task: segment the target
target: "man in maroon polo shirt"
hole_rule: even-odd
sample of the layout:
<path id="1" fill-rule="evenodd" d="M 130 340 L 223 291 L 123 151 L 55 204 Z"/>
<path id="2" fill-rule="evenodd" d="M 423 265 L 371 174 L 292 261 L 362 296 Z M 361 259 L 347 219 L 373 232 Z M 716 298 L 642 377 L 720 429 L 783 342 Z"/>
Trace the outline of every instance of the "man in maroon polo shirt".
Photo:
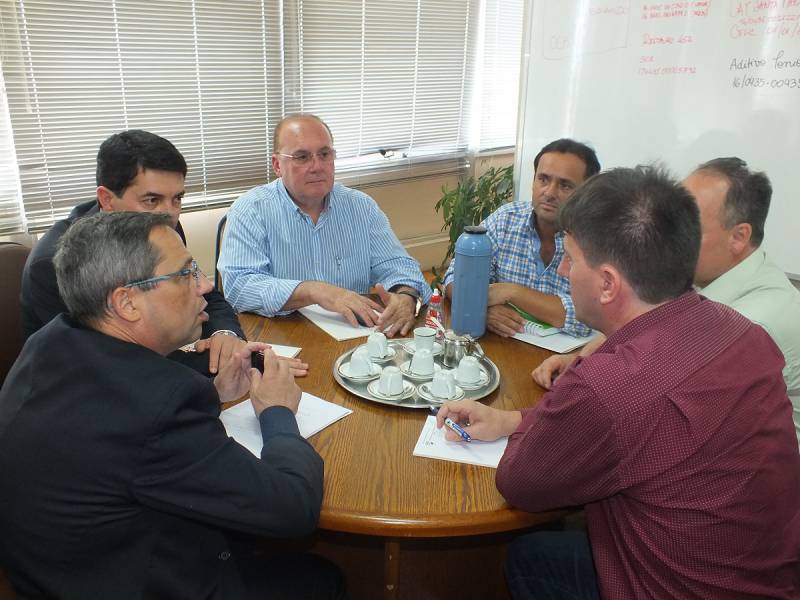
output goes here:
<path id="1" fill-rule="evenodd" d="M 669 177 L 653 168 L 614 169 L 590 179 L 566 204 L 559 219 L 566 234 L 561 272 L 569 278 L 578 319 L 603 332 L 608 338 L 590 357 L 582 358 L 560 376 L 535 409 L 502 412 L 472 401 L 449 403 L 438 412 L 439 426 L 447 416 L 460 421 L 473 439 L 486 440 L 511 435 L 497 474 L 497 487 L 511 504 L 531 512 L 585 504 L 588 532 L 540 532 L 521 537 L 511 545 L 505 572 L 514 598 L 800 598 L 800 458 L 782 372 L 783 355 L 763 329 L 731 309 L 699 296 L 691 288 L 701 237 L 698 209 L 691 195 Z"/>

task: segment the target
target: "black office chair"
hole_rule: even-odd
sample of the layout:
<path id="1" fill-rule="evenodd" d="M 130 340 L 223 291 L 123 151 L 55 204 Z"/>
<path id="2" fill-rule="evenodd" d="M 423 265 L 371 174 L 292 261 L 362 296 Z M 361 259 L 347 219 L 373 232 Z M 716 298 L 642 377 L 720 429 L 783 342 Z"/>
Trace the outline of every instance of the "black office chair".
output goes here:
<path id="1" fill-rule="evenodd" d="M 221 219 L 218 225 L 217 231 L 215 251 L 214 274 L 214 285 L 217 290 L 224 295 L 221 277 L 217 265 L 218 262 L 227 219 L 227 215 L 224 215 Z"/>
<path id="2" fill-rule="evenodd" d="M 22 274 L 25 263 L 31 249 L 21 244 L 10 242 L 2 242 L 0 246 L 0 329 L 3 333 L 0 337 L 0 385 L 1 385 L 22 348 L 23 342 L 21 319 L 20 295 Z"/>

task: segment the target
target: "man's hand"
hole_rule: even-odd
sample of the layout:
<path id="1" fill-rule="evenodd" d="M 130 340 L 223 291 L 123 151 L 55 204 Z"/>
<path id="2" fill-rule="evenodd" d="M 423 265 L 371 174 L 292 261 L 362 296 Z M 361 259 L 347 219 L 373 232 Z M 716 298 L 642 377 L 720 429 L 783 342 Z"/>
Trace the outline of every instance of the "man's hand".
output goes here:
<path id="1" fill-rule="evenodd" d="M 359 319 L 364 326 L 372 327 L 378 323 L 378 314 L 384 310 L 381 306 L 369 298 L 358 294 L 352 291 L 328 284 L 322 283 L 324 287 L 319 290 L 317 303 L 324 308 L 340 314 L 353 326 L 359 325 Z"/>
<path id="2" fill-rule="evenodd" d="M 553 355 L 542 362 L 537 368 L 532 371 L 531 375 L 535 382 L 546 389 L 550 389 L 556 378 L 566 370 L 578 357 L 578 353 L 571 353 L 562 355 Z"/>
<path id="3" fill-rule="evenodd" d="M 233 354 L 245 348 L 246 342 L 237 337 L 219 334 L 221 335 L 213 335 L 209 338 L 198 340 L 195 344 L 195 351 L 199 353 L 208 350 L 209 354 L 209 372 L 213 374 L 217 373 L 221 365 L 225 364 Z"/>
<path id="4" fill-rule="evenodd" d="M 279 360 L 271 350 L 265 350 L 264 355 L 264 371 L 263 375 L 256 369 L 251 369 L 250 390 L 250 397 L 257 417 L 262 411 L 271 406 L 285 406 L 296 414 L 302 393 L 300 389 L 295 382 L 289 366 L 288 362 Z"/>
<path id="5" fill-rule="evenodd" d="M 487 310 L 487 328 L 491 331 L 503 337 L 510 337 L 524 330 L 525 319 L 516 311 L 507 305 L 490 306 Z"/>
<path id="6" fill-rule="evenodd" d="M 492 408 L 473 400 L 461 400 L 463 401 L 447 402 L 439 409 L 437 416 L 437 428 L 441 428 L 444 424 L 445 418 L 449 417 L 463 427 L 473 440 L 493 441 L 501 437 L 509 435 L 515 431 L 522 420 L 522 414 L 518 411 L 504 411 Z M 450 441 L 462 441 L 461 436 L 449 429 L 445 430 L 446 439 Z"/>
<path id="7" fill-rule="evenodd" d="M 293 377 L 303 377 L 307 375 L 309 366 L 308 363 L 303 362 L 301 359 L 278 356 L 279 362 L 286 363 L 288 366 L 289 370 Z"/>
<path id="8" fill-rule="evenodd" d="M 221 403 L 229 402 L 237 399 L 246 393 L 251 381 L 251 353 L 255 351 L 265 351 L 265 357 L 267 352 L 274 356 L 267 344 L 256 342 L 250 342 L 230 357 L 227 362 L 223 364 L 214 380 L 214 384 L 218 392 Z"/>
<path id="9" fill-rule="evenodd" d="M 386 336 L 390 338 L 397 334 L 404 336 L 408 333 L 414 323 L 415 319 L 416 299 L 406 294 L 400 294 L 388 292 L 381 284 L 376 284 L 375 289 L 381 301 L 384 305 L 384 310 L 376 324 L 379 330 L 384 332 Z"/>
<path id="10" fill-rule="evenodd" d="M 513 293 L 515 288 L 519 286 L 515 284 L 509 283 L 494 283 L 489 285 L 488 306 L 504 305 L 512 300 Z"/>

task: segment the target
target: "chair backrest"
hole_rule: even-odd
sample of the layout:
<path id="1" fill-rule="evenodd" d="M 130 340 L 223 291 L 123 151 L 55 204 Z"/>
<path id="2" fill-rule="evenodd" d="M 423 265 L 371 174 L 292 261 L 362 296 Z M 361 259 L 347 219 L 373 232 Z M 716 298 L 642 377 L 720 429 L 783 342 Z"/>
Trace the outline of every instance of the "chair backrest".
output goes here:
<path id="1" fill-rule="evenodd" d="M 17 357 L 23 345 L 21 319 L 20 296 L 22 273 L 30 248 L 17 243 L 5 242 L 0 244 L 0 333 L 0 386 L 4 380 L 7 374 Z"/>
<path id="2" fill-rule="evenodd" d="M 214 285 L 217 290 L 224 295 L 221 276 L 217 267 L 226 225 L 227 215 L 224 215 L 218 224 L 215 251 L 214 272 Z"/>

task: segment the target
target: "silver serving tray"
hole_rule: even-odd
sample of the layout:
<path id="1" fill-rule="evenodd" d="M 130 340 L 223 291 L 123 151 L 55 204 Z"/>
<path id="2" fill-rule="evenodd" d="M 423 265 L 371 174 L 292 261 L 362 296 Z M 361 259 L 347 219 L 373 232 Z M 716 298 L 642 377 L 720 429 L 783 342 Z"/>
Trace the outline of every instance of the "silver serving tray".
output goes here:
<path id="1" fill-rule="evenodd" d="M 433 406 L 440 406 L 441 403 L 430 402 L 419 396 L 417 391 L 409 398 L 399 401 L 386 400 L 372 395 L 367 391 L 368 382 L 355 382 L 342 377 L 339 372 L 339 365 L 350 360 L 350 356 L 359 346 L 343 354 L 333 364 L 333 375 L 337 383 L 354 395 L 373 402 L 394 406 L 398 406 L 407 408 L 428 409 Z M 485 356 L 478 361 L 486 370 L 489 376 L 489 382 L 484 386 L 476 390 L 464 390 L 466 399 L 479 400 L 487 396 L 497 389 L 500 379 L 499 368 L 487 357 Z M 395 358 L 379 365 L 383 368 L 393 365 L 399 367 L 405 362 L 411 360 L 412 355 L 405 350 L 403 345 L 414 338 L 388 339 L 389 345 L 394 346 L 396 351 Z M 442 364 L 442 353 L 434 357 L 435 363 L 444 368 Z M 404 380 L 410 381 L 417 387 L 425 382 L 416 382 L 404 376 Z"/>

